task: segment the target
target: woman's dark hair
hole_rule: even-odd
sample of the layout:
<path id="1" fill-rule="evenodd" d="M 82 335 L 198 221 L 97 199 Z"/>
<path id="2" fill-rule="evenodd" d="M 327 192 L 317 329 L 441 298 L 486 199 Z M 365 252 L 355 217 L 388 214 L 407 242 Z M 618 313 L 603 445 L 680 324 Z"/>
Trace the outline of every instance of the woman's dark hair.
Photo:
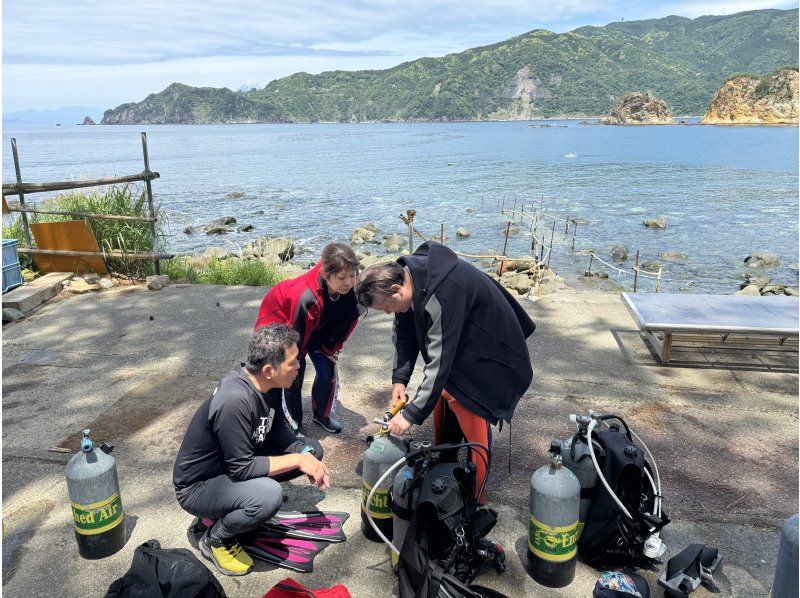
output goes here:
<path id="1" fill-rule="evenodd" d="M 356 296 L 358 303 L 365 307 L 371 307 L 377 297 L 389 297 L 394 294 L 393 285 L 404 285 L 404 267 L 396 262 L 371 265 L 361 273 L 356 284 Z"/>
<path id="2" fill-rule="evenodd" d="M 326 245 L 322 252 L 321 258 L 322 266 L 322 274 L 327 277 L 349 269 L 355 270 L 357 272 L 359 268 L 359 261 L 351 247 L 345 243 L 337 242 Z"/>

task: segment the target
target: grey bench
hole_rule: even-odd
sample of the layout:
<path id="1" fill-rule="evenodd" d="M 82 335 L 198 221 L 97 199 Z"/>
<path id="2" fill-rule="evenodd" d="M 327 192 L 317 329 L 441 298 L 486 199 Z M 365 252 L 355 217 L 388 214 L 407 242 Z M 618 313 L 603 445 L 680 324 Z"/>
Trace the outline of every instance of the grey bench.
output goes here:
<path id="1" fill-rule="evenodd" d="M 800 304 L 797 297 L 783 296 L 749 296 L 694 294 L 630 294 L 623 292 L 621 298 L 640 329 L 644 333 L 663 363 L 669 363 L 673 347 L 683 344 L 750 349 L 757 350 L 798 351 L 799 316 Z"/>

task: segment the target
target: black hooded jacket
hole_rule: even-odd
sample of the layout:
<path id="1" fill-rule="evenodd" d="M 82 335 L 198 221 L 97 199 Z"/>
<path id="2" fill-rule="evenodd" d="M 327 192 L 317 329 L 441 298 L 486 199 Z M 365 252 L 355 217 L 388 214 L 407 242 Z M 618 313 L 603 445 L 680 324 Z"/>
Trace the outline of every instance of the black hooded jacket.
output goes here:
<path id="1" fill-rule="evenodd" d="M 494 424 L 501 420 L 510 421 L 517 403 L 532 381 L 532 369 L 526 341 L 535 328 L 533 321 L 503 287 L 475 267 L 457 257 L 450 249 L 436 242 L 426 242 L 411 255 L 396 260 L 409 269 L 414 287 L 412 309 L 395 315 L 394 332 L 395 355 L 392 382 L 408 384 L 418 355 L 422 354 L 425 365 L 423 379 L 414 398 L 403 411 L 404 417 L 415 424 L 421 424 L 430 414 L 444 389 L 471 411 Z"/>

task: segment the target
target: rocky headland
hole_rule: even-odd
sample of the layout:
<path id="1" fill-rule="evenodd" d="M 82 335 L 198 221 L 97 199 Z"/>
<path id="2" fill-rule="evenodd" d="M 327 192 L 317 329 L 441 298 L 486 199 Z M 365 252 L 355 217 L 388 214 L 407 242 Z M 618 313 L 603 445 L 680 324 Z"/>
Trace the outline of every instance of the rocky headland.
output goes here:
<path id="1" fill-rule="evenodd" d="M 672 124 L 673 120 L 665 101 L 648 92 L 642 93 L 632 93 L 625 95 L 609 113 L 608 115 L 599 120 L 599 124 L 614 125 L 639 125 Z"/>
<path id="2" fill-rule="evenodd" d="M 716 94 L 700 124 L 798 124 L 798 70 L 794 68 L 782 68 L 761 78 L 747 75 L 737 76 L 728 80 Z"/>

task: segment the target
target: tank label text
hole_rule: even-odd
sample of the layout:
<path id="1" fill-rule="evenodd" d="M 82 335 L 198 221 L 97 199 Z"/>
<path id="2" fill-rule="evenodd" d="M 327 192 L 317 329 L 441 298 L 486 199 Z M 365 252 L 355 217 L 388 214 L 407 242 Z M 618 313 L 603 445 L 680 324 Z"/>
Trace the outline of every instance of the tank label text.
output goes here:
<path id="1" fill-rule="evenodd" d="M 390 497 L 388 489 L 381 488 L 379 487 L 373 496 L 369 508 L 370 515 L 375 519 L 389 519 L 392 517 Z M 373 488 L 363 481 L 362 494 L 362 505 L 365 509 L 368 496 Z"/>
<path id="2" fill-rule="evenodd" d="M 118 525 L 123 519 L 123 511 L 119 495 L 115 493 L 106 500 L 86 505 L 71 502 L 75 528 L 78 533 L 84 535 L 95 535 L 108 531 Z"/>
<path id="3" fill-rule="evenodd" d="M 552 527 L 540 522 L 531 515 L 529 526 L 529 532 L 528 545 L 531 552 L 544 560 L 552 562 L 564 562 L 574 557 L 577 552 L 578 528 L 578 521 L 571 525 L 560 527 Z"/>

